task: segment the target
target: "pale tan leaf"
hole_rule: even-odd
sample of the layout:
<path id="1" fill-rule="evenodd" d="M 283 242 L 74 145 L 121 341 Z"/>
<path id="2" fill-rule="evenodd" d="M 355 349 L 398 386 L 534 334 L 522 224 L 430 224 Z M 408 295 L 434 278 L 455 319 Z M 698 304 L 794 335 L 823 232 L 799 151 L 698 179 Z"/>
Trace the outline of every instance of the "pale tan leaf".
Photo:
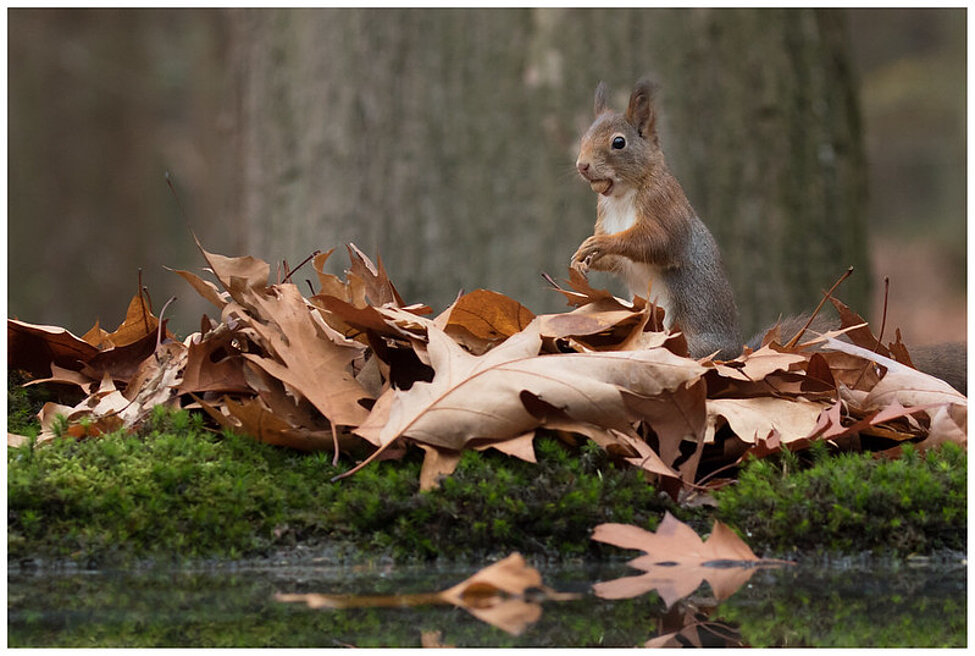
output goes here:
<path id="1" fill-rule="evenodd" d="M 492 448 L 507 455 L 518 458 L 524 461 L 533 463 L 537 462 L 533 446 L 533 440 L 536 432 L 532 430 L 520 436 L 500 441 L 475 446 L 474 448 L 479 451 L 483 451 Z"/>
<path id="2" fill-rule="evenodd" d="M 183 270 L 177 270 L 164 267 L 168 270 L 180 276 L 201 296 L 219 309 L 223 309 L 227 302 L 229 295 L 225 292 L 221 292 L 215 284 L 209 281 L 203 279 L 191 272 Z"/>
<path id="3" fill-rule="evenodd" d="M 758 397 L 742 399 L 708 399 L 707 404 L 708 415 L 714 417 L 724 417 L 737 437 L 747 443 L 753 443 L 758 439 L 766 439 L 775 429 L 782 435 L 782 441 L 786 443 L 807 437 L 815 429 L 820 412 L 827 405 L 800 399 L 787 399 L 771 397 Z"/>
<path id="4" fill-rule="evenodd" d="M 398 392 L 389 413 L 389 422 L 380 432 L 380 442 L 385 445 L 403 435 L 437 446 L 458 450 L 471 439 L 503 439 L 521 435 L 539 426 L 539 421 L 526 410 L 520 398 L 521 391 L 527 391 L 564 410 L 574 420 L 612 428 L 628 429 L 630 420 L 620 390 L 625 389 L 648 396 L 694 381 L 704 373 L 704 368 L 693 361 L 678 357 L 661 348 L 644 351 L 559 354 L 537 356 L 541 341 L 536 322 L 479 358 L 469 355 L 441 331 L 429 327 L 429 356 L 436 375 L 431 383 L 418 382 L 408 391 Z"/>
<path id="5" fill-rule="evenodd" d="M 53 383 L 58 384 L 69 384 L 78 386 L 86 395 L 90 394 L 93 386 L 97 381 L 82 373 L 74 370 L 60 367 L 52 362 L 51 365 L 51 376 L 47 378 L 41 378 L 32 380 L 22 385 L 26 387 L 41 384 Z"/>
<path id="6" fill-rule="evenodd" d="M 425 451 L 425 455 L 420 474 L 420 492 L 439 488 L 441 478 L 452 474 L 459 462 L 461 456 L 460 452 L 443 450 L 424 444 L 418 444 Z"/>
<path id="7" fill-rule="evenodd" d="M 715 363 L 715 368 L 718 374 L 724 377 L 745 381 L 760 381 L 770 374 L 780 371 L 789 371 L 790 367 L 801 364 L 807 360 L 807 356 L 795 353 L 780 352 L 767 345 L 755 351 L 726 362 Z"/>

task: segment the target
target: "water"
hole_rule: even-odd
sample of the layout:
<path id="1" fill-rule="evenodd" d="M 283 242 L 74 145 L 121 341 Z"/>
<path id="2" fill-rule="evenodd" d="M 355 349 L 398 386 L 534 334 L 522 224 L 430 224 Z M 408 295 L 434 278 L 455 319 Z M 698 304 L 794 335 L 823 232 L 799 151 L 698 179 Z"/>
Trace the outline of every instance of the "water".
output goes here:
<path id="1" fill-rule="evenodd" d="M 561 592 L 575 592 L 580 596 L 568 601 L 539 601 L 541 615 L 516 636 L 481 620 L 463 608 L 447 605 L 321 609 L 275 600 L 275 594 L 403 595 L 441 591 L 471 576 L 479 567 L 434 568 L 375 566 L 341 568 L 313 565 L 243 565 L 196 569 L 144 570 L 127 572 L 12 570 L 8 574 L 8 646 L 237 647 L 415 647 L 438 644 L 461 647 L 570 646 L 641 646 L 652 640 L 671 645 L 882 647 L 966 646 L 966 566 L 957 559 L 910 565 L 904 562 L 821 563 L 757 571 L 725 601 L 716 600 L 707 583 L 668 608 L 656 590 L 631 599 L 606 600 L 593 595 L 592 584 L 641 574 L 621 563 L 538 566 L 545 585 Z"/>

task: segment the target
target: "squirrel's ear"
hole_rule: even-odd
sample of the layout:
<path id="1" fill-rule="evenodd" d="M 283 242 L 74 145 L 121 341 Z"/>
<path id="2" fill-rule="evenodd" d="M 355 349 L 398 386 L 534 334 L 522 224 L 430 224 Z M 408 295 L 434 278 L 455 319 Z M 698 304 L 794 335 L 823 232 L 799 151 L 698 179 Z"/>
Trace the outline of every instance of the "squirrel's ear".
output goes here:
<path id="1" fill-rule="evenodd" d="M 602 113 L 608 109 L 608 86 L 600 80 L 595 91 L 594 106 L 594 116 L 598 117 Z"/>
<path id="2" fill-rule="evenodd" d="M 637 130 L 641 137 L 658 145 L 658 137 L 656 129 L 656 111 L 654 105 L 654 96 L 657 90 L 657 85 L 646 78 L 636 84 L 631 95 L 626 113 L 626 120 Z"/>

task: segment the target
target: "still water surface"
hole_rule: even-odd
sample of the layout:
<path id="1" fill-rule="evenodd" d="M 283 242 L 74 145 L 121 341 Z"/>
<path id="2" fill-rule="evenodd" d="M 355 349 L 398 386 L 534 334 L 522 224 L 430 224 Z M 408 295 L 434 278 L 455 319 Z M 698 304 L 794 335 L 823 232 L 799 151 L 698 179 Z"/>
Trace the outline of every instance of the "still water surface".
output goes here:
<path id="1" fill-rule="evenodd" d="M 519 646 L 641 646 L 647 643 L 679 645 L 881 647 L 966 646 L 966 566 L 960 559 L 923 564 L 890 563 L 822 564 L 758 570 L 736 593 L 718 603 L 705 583 L 693 594 L 667 607 L 655 590 L 630 599 L 607 600 L 594 596 L 592 584 L 637 574 L 623 563 L 538 566 L 545 585 L 558 591 L 579 593 L 574 600 L 541 602 L 541 615 L 517 636 L 479 620 L 464 609 L 448 605 L 319 609 L 275 600 L 275 594 L 405 595 L 440 591 L 469 577 L 478 567 L 427 568 L 375 566 L 352 568 L 274 565 L 241 565 L 189 570 L 63 572 L 12 569 L 8 574 L 8 646 L 320 647 Z"/>

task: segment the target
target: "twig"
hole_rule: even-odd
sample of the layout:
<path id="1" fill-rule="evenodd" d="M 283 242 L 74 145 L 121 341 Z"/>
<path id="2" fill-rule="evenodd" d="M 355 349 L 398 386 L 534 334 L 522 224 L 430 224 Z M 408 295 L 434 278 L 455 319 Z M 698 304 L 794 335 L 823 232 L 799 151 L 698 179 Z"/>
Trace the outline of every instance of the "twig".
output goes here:
<path id="1" fill-rule="evenodd" d="M 804 326 L 785 346 L 785 348 L 794 348 L 806 330 L 808 329 L 826 301 L 840 284 L 853 273 L 854 267 L 850 266 L 824 295 L 814 311 Z"/>
<path id="2" fill-rule="evenodd" d="M 317 249 L 308 256 L 294 269 L 287 273 L 282 283 L 286 283 L 291 276 L 298 270 L 321 252 L 321 251 Z"/>

